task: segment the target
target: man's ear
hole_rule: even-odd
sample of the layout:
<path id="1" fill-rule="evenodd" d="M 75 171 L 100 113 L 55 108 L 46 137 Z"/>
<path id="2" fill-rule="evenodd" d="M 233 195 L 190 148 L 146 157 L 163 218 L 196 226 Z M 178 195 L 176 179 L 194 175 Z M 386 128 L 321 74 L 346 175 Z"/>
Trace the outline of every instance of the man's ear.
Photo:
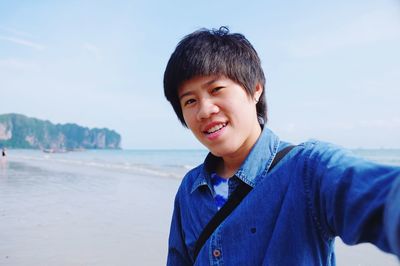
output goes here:
<path id="1" fill-rule="evenodd" d="M 263 90 L 263 86 L 259 83 L 257 83 L 255 89 L 254 94 L 254 98 L 256 101 L 257 102 L 258 102 L 262 94 Z"/>

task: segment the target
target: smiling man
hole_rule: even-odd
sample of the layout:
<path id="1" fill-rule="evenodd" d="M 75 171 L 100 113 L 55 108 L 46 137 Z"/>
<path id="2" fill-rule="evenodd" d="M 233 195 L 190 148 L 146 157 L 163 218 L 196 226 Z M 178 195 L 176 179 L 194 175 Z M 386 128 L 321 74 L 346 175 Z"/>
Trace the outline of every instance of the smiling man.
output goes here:
<path id="1" fill-rule="evenodd" d="M 202 76 L 194 78 L 182 83 L 178 91 L 184 120 L 186 124 L 201 143 L 208 148 L 213 155 L 224 158 L 224 163 L 219 166 L 218 172 L 220 176 L 228 178 L 234 174 L 241 164 L 258 138 L 261 132 L 261 127 L 257 119 L 256 104 L 262 93 L 262 86 L 258 83 L 252 97 L 238 84 L 226 77 L 222 76 Z"/>
<path id="2" fill-rule="evenodd" d="M 180 42 L 171 56 L 164 74 L 164 91 L 179 119 L 210 152 L 203 163 L 186 174 L 177 193 L 169 238 L 168 265 L 335 265 L 334 238 L 339 235 L 347 244 L 371 242 L 384 251 L 400 255 L 400 168 L 376 164 L 357 157 L 347 151 L 330 144 L 317 141 L 307 142 L 294 146 L 281 140 L 266 127 L 267 110 L 264 92 L 265 78 L 257 52 L 242 34 L 230 34 L 227 28 L 222 27 L 218 30 L 199 30 L 187 36 Z"/>

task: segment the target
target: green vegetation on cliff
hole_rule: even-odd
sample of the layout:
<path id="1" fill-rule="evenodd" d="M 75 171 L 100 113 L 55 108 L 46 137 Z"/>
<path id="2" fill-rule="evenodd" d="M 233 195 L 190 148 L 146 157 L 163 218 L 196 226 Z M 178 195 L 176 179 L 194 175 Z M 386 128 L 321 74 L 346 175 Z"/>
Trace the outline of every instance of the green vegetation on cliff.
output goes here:
<path id="1" fill-rule="evenodd" d="M 17 148 L 50 149 L 64 149 L 68 150 L 81 149 L 120 149 L 121 137 L 117 132 L 106 128 L 98 129 L 99 128 L 90 129 L 86 127 L 82 127 L 76 124 L 52 124 L 51 122 L 28 117 L 20 114 L 5 114 L 0 116 L 0 147 Z"/>

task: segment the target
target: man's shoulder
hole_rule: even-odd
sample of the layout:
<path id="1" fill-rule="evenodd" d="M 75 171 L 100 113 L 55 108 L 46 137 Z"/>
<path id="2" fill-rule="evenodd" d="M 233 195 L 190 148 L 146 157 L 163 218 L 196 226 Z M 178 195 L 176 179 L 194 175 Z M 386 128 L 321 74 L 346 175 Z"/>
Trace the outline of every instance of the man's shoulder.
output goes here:
<path id="1" fill-rule="evenodd" d="M 311 176 L 320 175 L 324 175 L 328 170 L 331 171 L 334 169 L 340 170 L 341 169 L 357 167 L 361 167 L 371 163 L 369 160 L 361 156 L 350 149 L 333 143 L 319 140 L 312 139 L 297 145 L 300 146 L 297 158 L 300 160 L 305 167 L 304 169 L 308 169 Z"/>
<path id="2" fill-rule="evenodd" d="M 300 161 L 308 165 L 321 165 L 330 164 L 334 162 L 341 162 L 345 157 L 347 160 L 360 159 L 354 152 L 349 149 L 333 143 L 319 140 L 315 139 L 311 139 L 298 144 L 294 146 L 294 151 L 290 153 L 289 157 L 295 157 L 297 162 Z M 287 145 L 285 142 L 283 145 Z"/>
<path id="3" fill-rule="evenodd" d="M 307 153 L 310 155 L 317 155 L 328 154 L 340 151 L 341 152 L 351 152 L 349 149 L 333 143 L 319 140 L 315 139 L 309 139 L 309 140 L 302 142 L 297 145 L 303 153 Z"/>
<path id="4" fill-rule="evenodd" d="M 309 157 L 329 158 L 333 156 L 338 156 L 339 154 L 342 156 L 355 156 L 355 154 L 349 149 L 334 143 L 319 140 L 313 139 L 311 139 L 301 144 L 304 146 L 304 150 L 311 155 Z"/>

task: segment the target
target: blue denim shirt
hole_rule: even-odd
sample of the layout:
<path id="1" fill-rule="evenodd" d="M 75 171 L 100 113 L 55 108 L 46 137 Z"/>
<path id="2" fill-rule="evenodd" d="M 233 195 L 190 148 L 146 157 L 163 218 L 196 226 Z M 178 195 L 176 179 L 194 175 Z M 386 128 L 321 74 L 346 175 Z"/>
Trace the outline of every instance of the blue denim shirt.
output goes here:
<path id="1" fill-rule="evenodd" d="M 212 234 L 201 250 L 196 261 L 192 260 L 196 241 L 205 226 L 217 211 L 210 179 L 210 169 L 216 157 L 209 155 L 203 164 L 191 170 L 184 178 L 176 196 L 170 233 L 167 265 L 336 265 L 333 248 L 335 236 L 340 236 L 348 245 L 369 241 L 384 251 L 393 253 L 400 257 L 400 168 L 378 164 L 356 157 L 349 152 L 333 145 L 316 141 L 311 141 L 298 145 L 287 154 L 271 171 L 267 172 L 276 153 L 289 144 L 281 142 L 269 129 L 264 128 L 258 140 L 236 174 L 235 178 L 231 178 L 229 186 L 234 189 L 237 177 L 254 188 L 240 204 Z"/>

